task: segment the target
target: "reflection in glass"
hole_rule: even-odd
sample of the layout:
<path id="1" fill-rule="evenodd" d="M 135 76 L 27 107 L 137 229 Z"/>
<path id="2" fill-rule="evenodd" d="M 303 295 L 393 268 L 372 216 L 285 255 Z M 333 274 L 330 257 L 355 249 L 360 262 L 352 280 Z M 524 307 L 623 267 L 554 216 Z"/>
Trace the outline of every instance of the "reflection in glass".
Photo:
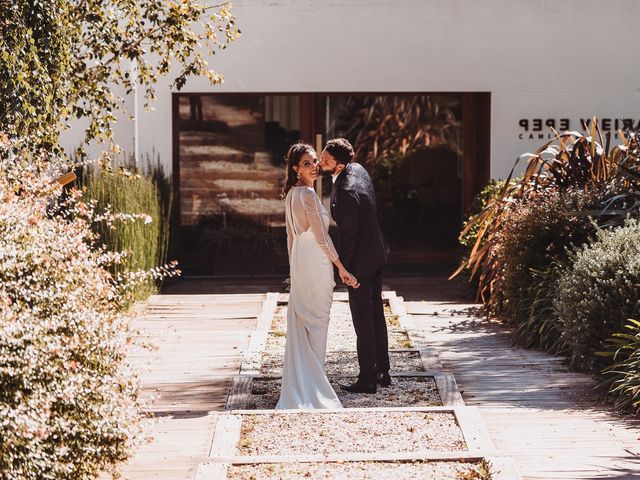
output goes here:
<path id="1" fill-rule="evenodd" d="M 345 137 L 354 145 L 355 160 L 368 168 L 376 190 L 381 226 L 393 253 L 426 250 L 449 250 L 455 247 L 461 219 L 461 168 L 463 135 L 462 130 L 462 95 L 415 95 L 330 95 L 327 100 L 327 138 Z M 329 184 L 323 193 L 328 196 L 330 189 Z"/>
<path id="2" fill-rule="evenodd" d="M 284 232 L 284 206 L 279 196 L 283 182 L 283 159 L 290 144 L 299 139 L 299 100 L 297 96 L 247 95 L 206 95 L 184 94 L 179 96 L 178 120 L 179 130 L 179 178 L 181 257 L 183 267 L 190 273 L 206 274 L 275 273 L 275 262 L 282 259 Z"/>

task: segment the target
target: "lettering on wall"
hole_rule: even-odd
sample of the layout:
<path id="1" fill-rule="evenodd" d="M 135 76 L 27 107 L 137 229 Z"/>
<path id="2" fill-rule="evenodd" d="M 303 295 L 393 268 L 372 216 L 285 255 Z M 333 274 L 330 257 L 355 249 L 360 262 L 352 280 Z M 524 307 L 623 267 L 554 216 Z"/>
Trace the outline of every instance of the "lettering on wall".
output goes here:
<path id="1" fill-rule="evenodd" d="M 518 136 L 519 140 L 541 140 L 554 138 L 554 133 L 550 130 L 553 128 L 560 132 L 574 129 L 583 130 L 587 130 L 591 128 L 592 118 L 582 118 L 578 119 L 562 118 L 521 118 L 518 122 L 520 129 Z M 598 125 L 603 133 L 612 132 L 612 137 L 617 139 L 619 130 L 626 131 L 640 129 L 640 120 L 628 118 L 597 118 Z"/>

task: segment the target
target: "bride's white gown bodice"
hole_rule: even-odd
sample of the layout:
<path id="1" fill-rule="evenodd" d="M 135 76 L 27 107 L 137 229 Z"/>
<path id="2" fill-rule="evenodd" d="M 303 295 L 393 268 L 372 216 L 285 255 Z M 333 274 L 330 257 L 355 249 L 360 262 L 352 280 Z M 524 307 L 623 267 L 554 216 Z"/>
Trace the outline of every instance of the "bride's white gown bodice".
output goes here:
<path id="1" fill-rule="evenodd" d="M 280 397 L 276 409 L 287 409 L 340 408 L 341 404 L 327 379 L 324 368 L 330 308 L 335 284 L 332 263 L 338 256 L 328 233 L 329 215 L 322 205 L 314 190 L 310 187 L 292 187 L 285 200 L 287 240 L 289 253 L 291 286 L 287 314 L 287 332 L 284 364 Z"/>

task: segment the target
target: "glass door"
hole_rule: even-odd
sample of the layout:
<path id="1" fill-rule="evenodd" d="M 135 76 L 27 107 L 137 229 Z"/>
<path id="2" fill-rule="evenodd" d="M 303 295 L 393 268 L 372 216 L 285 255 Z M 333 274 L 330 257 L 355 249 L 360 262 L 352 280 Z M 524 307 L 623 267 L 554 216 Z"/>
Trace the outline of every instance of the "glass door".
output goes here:
<path id="1" fill-rule="evenodd" d="M 174 173 L 177 177 L 176 187 L 178 216 L 177 255 L 183 270 L 190 275 L 271 275 L 285 273 L 287 268 L 286 237 L 284 227 L 284 204 L 280 197 L 284 179 L 283 161 L 289 145 L 299 140 L 301 134 L 300 95 L 234 94 L 176 94 L 174 101 L 174 140 L 177 144 L 174 151 Z"/>
<path id="2" fill-rule="evenodd" d="M 355 160 L 367 168 L 376 189 L 379 218 L 383 232 L 391 250 L 390 263 L 427 263 L 455 256 L 457 237 L 462 219 L 462 170 L 464 151 L 463 112 L 463 94 L 424 94 L 336 95 L 330 94 L 325 97 L 324 126 L 325 141 L 331 138 L 344 137 L 352 143 L 355 151 Z M 323 192 L 325 200 L 330 194 L 331 183 L 326 181 Z"/>

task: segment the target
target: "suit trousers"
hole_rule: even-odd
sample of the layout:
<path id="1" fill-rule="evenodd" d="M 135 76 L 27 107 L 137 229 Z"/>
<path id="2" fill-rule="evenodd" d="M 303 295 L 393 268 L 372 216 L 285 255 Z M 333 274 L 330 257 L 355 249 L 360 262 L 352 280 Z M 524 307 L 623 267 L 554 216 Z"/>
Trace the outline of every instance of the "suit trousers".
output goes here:
<path id="1" fill-rule="evenodd" d="M 390 368 L 387 329 L 384 313 L 382 298 L 382 267 L 369 275 L 358 279 L 360 286 L 356 289 L 348 287 L 349 302 L 354 326 L 357 337 L 357 352 L 360 371 L 358 379 L 367 382 L 375 381 L 378 372 L 387 373 Z"/>

